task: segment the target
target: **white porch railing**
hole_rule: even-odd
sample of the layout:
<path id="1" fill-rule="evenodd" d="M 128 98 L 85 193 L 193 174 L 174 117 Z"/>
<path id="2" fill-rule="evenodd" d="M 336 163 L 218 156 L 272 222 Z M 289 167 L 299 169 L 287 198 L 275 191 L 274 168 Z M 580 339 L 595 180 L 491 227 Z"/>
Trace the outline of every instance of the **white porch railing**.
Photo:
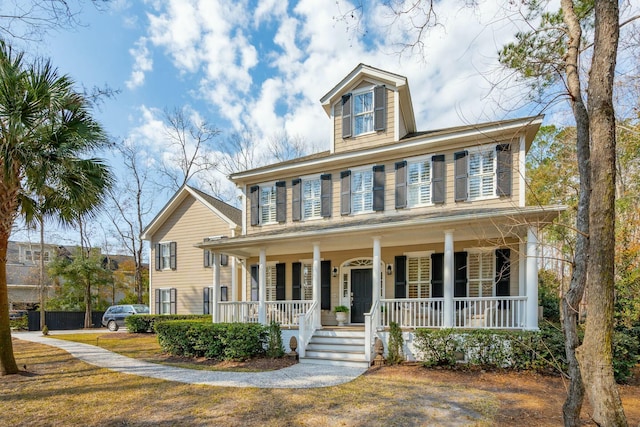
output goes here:
<path id="1" fill-rule="evenodd" d="M 373 348 L 375 341 L 375 336 L 377 328 L 380 324 L 381 319 L 380 316 L 380 306 L 378 300 L 374 300 L 369 313 L 365 313 L 365 360 L 370 361 L 372 360 Z"/>
<path id="2" fill-rule="evenodd" d="M 306 312 L 298 314 L 298 327 L 299 325 L 298 336 L 299 340 L 298 345 L 298 351 L 299 357 L 305 357 L 306 352 L 306 348 L 315 330 L 314 327 L 314 314 L 316 310 L 317 302 L 315 301 L 311 301 L 311 304 Z"/>
<path id="3" fill-rule="evenodd" d="M 526 316 L 526 306 L 527 296 L 511 297 L 459 298 L 454 298 L 453 326 L 459 328 L 488 329 L 520 329 L 524 327 Z M 427 299 L 386 299 L 380 300 L 382 311 L 381 327 L 388 327 L 392 321 L 403 327 L 420 328 L 441 328 L 444 323 L 444 298 L 429 298 Z"/>
<path id="4" fill-rule="evenodd" d="M 520 296 L 516 297 L 496 297 L 474 298 L 454 298 L 454 306 L 455 310 L 454 323 L 454 327 L 478 329 L 519 329 L 524 328 L 526 319 L 526 305 L 527 297 Z"/>
<path id="5" fill-rule="evenodd" d="M 287 301 L 266 301 L 267 323 L 274 321 L 280 324 L 281 327 L 287 327 L 298 326 L 299 320 L 299 315 L 308 312 L 313 304 L 313 300 L 291 300 Z"/>
<path id="6" fill-rule="evenodd" d="M 222 323 L 240 322 L 243 323 L 258 323 L 258 301 L 251 301 L 249 302 L 218 302 L 218 321 Z"/>
<path id="7" fill-rule="evenodd" d="M 390 325 L 391 322 L 395 322 L 404 327 L 423 328 L 440 328 L 443 324 L 443 310 L 444 298 L 432 298 L 430 299 L 385 299 L 381 300 L 382 312 L 382 325 L 386 327 Z"/>

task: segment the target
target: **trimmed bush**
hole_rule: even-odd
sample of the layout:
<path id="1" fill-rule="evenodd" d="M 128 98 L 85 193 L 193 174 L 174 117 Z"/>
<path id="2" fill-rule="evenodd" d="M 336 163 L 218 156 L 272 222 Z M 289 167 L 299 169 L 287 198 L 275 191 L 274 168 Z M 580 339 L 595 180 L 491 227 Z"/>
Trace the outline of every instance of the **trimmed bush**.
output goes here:
<path id="1" fill-rule="evenodd" d="M 190 357 L 204 357 L 212 359 L 235 360 L 245 360 L 264 353 L 264 346 L 266 342 L 267 330 L 261 324 L 221 323 L 217 324 L 195 320 L 177 320 L 173 321 L 164 321 L 154 324 L 159 343 L 163 350 L 172 355 Z"/>
<path id="2" fill-rule="evenodd" d="M 278 322 L 272 321 L 269 327 L 268 332 L 268 340 L 266 353 L 267 357 L 274 358 L 279 358 L 285 355 L 283 344 L 280 326 Z"/>
<path id="3" fill-rule="evenodd" d="M 156 322 L 160 322 L 176 320 L 192 320 L 211 321 L 211 315 L 163 315 L 155 314 L 153 315 L 132 315 L 125 318 L 125 322 L 128 332 L 133 333 L 155 333 L 154 326 Z"/>
<path id="4" fill-rule="evenodd" d="M 404 356 L 403 352 L 404 342 L 401 328 L 400 327 L 397 322 L 390 322 L 389 336 L 388 353 L 387 362 L 392 365 L 400 363 L 404 361 Z"/>
<path id="5" fill-rule="evenodd" d="M 438 366 L 453 366 L 456 362 L 456 352 L 461 351 L 456 334 L 454 329 L 440 329 L 436 330 L 426 329 L 417 329 L 415 332 L 415 347 L 421 353 L 423 365 L 427 367 Z"/>

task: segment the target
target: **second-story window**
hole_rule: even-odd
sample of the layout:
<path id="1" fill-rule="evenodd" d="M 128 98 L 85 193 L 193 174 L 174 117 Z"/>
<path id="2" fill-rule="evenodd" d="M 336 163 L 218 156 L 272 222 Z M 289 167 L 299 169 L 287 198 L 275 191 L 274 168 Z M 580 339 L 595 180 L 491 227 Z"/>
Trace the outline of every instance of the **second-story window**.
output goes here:
<path id="1" fill-rule="evenodd" d="M 469 199 L 473 200 L 476 199 L 495 196 L 495 149 L 491 148 L 487 148 L 480 151 L 469 153 L 469 167 L 468 171 Z"/>
<path id="2" fill-rule="evenodd" d="M 321 217 L 321 190 L 320 177 L 316 179 L 302 180 L 302 211 L 304 219 L 312 219 Z"/>
<path id="3" fill-rule="evenodd" d="M 374 130 L 373 91 L 369 91 L 367 92 L 354 95 L 354 135 L 358 135 L 370 132 Z"/>
<path id="4" fill-rule="evenodd" d="M 272 223 L 276 222 L 276 190 L 274 185 L 269 186 L 260 187 L 260 223 L 263 224 Z"/>
<path id="5" fill-rule="evenodd" d="M 162 242 L 155 245 L 155 271 L 173 269 L 174 271 L 177 267 L 177 242 Z"/>
<path id="6" fill-rule="evenodd" d="M 431 203 L 431 159 L 423 159 L 418 161 L 408 163 L 407 184 L 407 202 L 409 207 L 412 207 L 429 204 Z"/>
<path id="7" fill-rule="evenodd" d="M 352 180 L 351 197 L 352 213 L 368 212 L 372 211 L 373 199 L 373 174 L 372 170 L 352 171 Z"/>

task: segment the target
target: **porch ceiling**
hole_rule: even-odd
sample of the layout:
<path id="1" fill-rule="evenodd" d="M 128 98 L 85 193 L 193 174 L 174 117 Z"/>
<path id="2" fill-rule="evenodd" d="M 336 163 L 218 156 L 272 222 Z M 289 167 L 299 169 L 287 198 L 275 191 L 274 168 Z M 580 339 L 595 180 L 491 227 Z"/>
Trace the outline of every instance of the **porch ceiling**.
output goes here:
<path id="1" fill-rule="evenodd" d="M 243 258 L 258 257 L 261 248 L 265 248 L 268 255 L 280 255 L 312 252 L 314 243 L 318 243 L 322 252 L 372 248 L 373 236 L 380 236 L 382 247 L 404 246 L 444 242 L 444 230 L 452 230 L 455 241 L 477 240 L 498 242 L 506 239 L 526 237 L 528 225 L 543 226 L 553 221 L 566 207 L 562 206 L 547 206 L 543 207 L 474 209 L 463 209 L 416 214 L 392 214 L 368 215 L 361 220 L 337 221 L 326 222 L 320 221 L 316 224 L 304 224 L 261 233 L 200 243 L 195 246 Z"/>

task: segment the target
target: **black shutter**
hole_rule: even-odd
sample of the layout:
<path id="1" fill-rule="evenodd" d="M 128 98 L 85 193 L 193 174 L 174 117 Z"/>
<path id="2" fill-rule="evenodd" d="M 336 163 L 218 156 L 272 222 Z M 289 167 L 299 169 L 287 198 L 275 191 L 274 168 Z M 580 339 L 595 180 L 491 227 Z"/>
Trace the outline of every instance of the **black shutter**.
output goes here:
<path id="1" fill-rule="evenodd" d="M 250 205 L 251 209 L 250 216 L 252 226 L 255 226 L 259 224 L 259 194 L 260 194 L 259 190 L 259 186 L 251 186 L 249 193 Z"/>
<path id="2" fill-rule="evenodd" d="M 496 146 L 497 164 L 497 196 L 511 196 L 512 180 L 512 156 L 510 144 L 500 144 Z"/>
<path id="3" fill-rule="evenodd" d="M 432 203 L 437 204 L 441 204 L 445 202 L 445 155 L 433 155 L 432 158 Z"/>
<path id="4" fill-rule="evenodd" d="M 177 314 L 177 289 L 175 288 L 171 288 L 170 291 L 170 314 Z"/>
<path id="5" fill-rule="evenodd" d="M 276 191 L 276 221 L 281 223 L 286 221 L 286 181 L 280 181 L 275 183 Z"/>
<path id="6" fill-rule="evenodd" d="M 175 242 L 170 242 L 170 267 L 173 271 L 177 269 L 177 243 Z"/>
<path id="7" fill-rule="evenodd" d="M 406 298 L 406 286 L 407 282 L 406 273 L 406 264 L 407 256 L 395 256 L 395 298 Z"/>
<path id="8" fill-rule="evenodd" d="M 384 211 L 384 201 L 385 193 L 384 195 L 385 178 L 384 165 L 377 165 L 373 167 L 373 211 Z"/>
<path id="9" fill-rule="evenodd" d="M 351 211 L 351 171 L 344 171 L 340 173 L 341 181 L 341 215 L 349 215 Z"/>
<path id="10" fill-rule="evenodd" d="M 206 268 L 211 267 L 211 251 L 209 250 L 204 250 L 203 253 L 204 254 L 203 265 Z"/>
<path id="11" fill-rule="evenodd" d="M 321 273 L 320 277 L 321 287 L 321 310 L 331 310 L 331 261 L 326 260 L 321 262 Z"/>
<path id="12" fill-rule="evenodd" d="M 250 270 L 251 268 L 251 301 L 258 301 L 259 295 L 259 266 L 257 265 L 251 265 Z"/>
<path id="13" fill-rule="evenodd" d="M 292 221 L 301 221 L 301 202 L 302 196 L 301 198 L 302 189 L 301 180 L 300 178 L 292 180 Z"/>
<path id="14" fill-rule="evenodd" d="M 332 216 L 332 178 L 331 174 L 323 174 L 320 176 L 321 184 L 321 216 L 325 218 Z"/>
<path id="15" fill-rule="evenodd" d="M 431 255 L 431 269 L 432 273 L 431 282 L 431 298 L 440 298 L 444 297 L 444 254 L 440 253 L 435 253 Z"/>
<path id="16" fill-rule="evenodd" d="M 159 243 L 155 245 L 155 270 L 158 271 L 162 269 L 161 262 L 161 243 L 160 245 Z"/>
<path id="17" fill-rule="evenodd" d="M 223 302 L 227 302 L 228 300 L 228 286 L 224 285 L 220 287 L 220 301 Z"/>
<path id="18" fill-rule="evenodd" d="M 210 309 L 210 294 L 211 288 L 207 287 L 203 288 L 203 314 L 208 315 L 206 314 L 211 314 Z"/>
<path id="19" fill-rule="evenodd" d="M 382 131 L 386 129 L 386 87 L 383 85 L 374 87 L 374 131 Z"/>
<path id="20" fill-rule="evenodd" d="M 455 184 L 454 188 L 455 194 L 455 201 L 466 201 L 468 196 L 467 191 L 467 181 L 468 175 L 467 166 L 468 154 L 465 150 L 461 152 L 454 153 Z"/>
<path id="21" fill-rule="evenodd" d="M 402 161 L 395 164 L 395 171 L 396 169 L 395 178 L 396 182 L 395 187 L 395 208 L 397 209 L 406 208 L 407 204 L 407 161 Z"/>
<path id="22" fill-rule="evenodd" d="M 510 296 L 510 249 L 498 249 L 495 251 L 496 261 L 496 276 L 495 280 L 496 284 L 496 289 L 495 296 Z"/>
<path id="23" fill-rule="evenodd" d="M 347 138 L 352 136 L 352 121 L 351 117 L 352 103 L 352 97 L 350 93 L 346 95 L 342 96 L 342 138 Z"/>
<path id="24" fill-rule="evenodd" d="M 302 264 L 299 262 L 293 262 L 292 265 L 292 300 L 301 300 L 302 298 L 301 287 L 302 289 Z"/>
<path id="25" fill-rule="evenodd" d="M 155 314 L 162 314 L 161 311 L 161 290 L 159 289 L 155 289 L 155 305 L 156 311 L 155 309 Z"/>
<path id="26" fill-rule="evenodd" d="M 220 254 L 220 265 L 225 267 L 228 266 L 229 263 L 228 256 L 227 254 Z"/>
<path id="27" fill-rule="evenodd" d="M 454 255 L 454 298 L 467 296 L 467 252 L 456 252 Z"/>
<path id="28" fill-rule="evenodd" d="M 276 300 L 281 301 L 286 299 L 285 282 L 285 269 L 286 263 L 279 263 L 275 265 L 276 269 Z"/>

